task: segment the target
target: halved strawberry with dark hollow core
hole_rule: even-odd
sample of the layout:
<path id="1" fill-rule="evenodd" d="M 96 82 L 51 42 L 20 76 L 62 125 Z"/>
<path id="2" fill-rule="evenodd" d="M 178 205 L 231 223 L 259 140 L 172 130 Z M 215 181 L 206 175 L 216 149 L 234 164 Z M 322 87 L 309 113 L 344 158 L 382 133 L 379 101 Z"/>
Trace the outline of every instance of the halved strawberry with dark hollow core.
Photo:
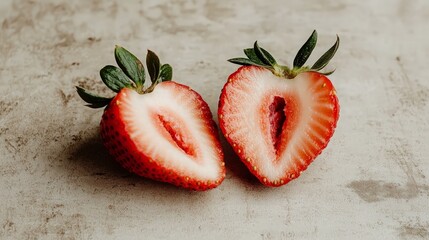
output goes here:
<path id="1" fill-rule="evenodd" d="M 315 30 L 295 57 L 293 69 L 278 64 L 272 55 L 255 43 L 253 48 L 245 49 L 244 52 L 247 58 L 234 58 L 229 61 L 243 66 L 229 76 L 220 96 L 218 114 L 220 127 L 225 137 L 241 160 L 262 183 L 268 186 L 281 186 L 298 177 L 327 145 L 334 132 L 339 115 L 339 105 L 335 90 L 331 82 L 326 76 L 331 73 L 319 73 L 328 63 L 335 53 L 339 45 L 339 37 L 333 46 L 311 67 L 303 66 L 314 48 L 317 40 L 317 34 Z"/>
<path id="2" fill-rule="evenodd" d="M 225 170 L 222 151 L 217 130 L 208 105 L 197 92 L 184 85 L 171 81 L 172 75 L 172 69 L 170 65 L 166 64 L 161 65 L 157 56 L 153 52 L 148 51 L 146 63 L 151 80 L 150 86 L 144 88 L 145 74 L 143 64 L 132 54 L 121 47 L 115 47 L 115 54 L 116 60 L 120 68 L 109 66 L 104 67 L 100 72 L 102 80 L 109 88 L 118 94 L 112 98 L 99 97 L 78 86 L 77 91 L 83 100 L 87 102 L 89 107 L 96 108 L 106 106 L 100 123 L 102 140 L 109 153 L 126 169 L 141 176 L 195 190 L 206 190 L 218 186 L 225 177 Z"/>

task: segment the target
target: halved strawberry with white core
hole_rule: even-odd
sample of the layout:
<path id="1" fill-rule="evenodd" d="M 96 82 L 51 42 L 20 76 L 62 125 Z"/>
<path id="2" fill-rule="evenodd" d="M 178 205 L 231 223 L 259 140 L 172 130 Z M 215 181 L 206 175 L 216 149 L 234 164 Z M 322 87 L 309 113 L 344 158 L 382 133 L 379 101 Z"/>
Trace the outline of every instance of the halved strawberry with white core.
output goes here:
<path id="1" fill-rule="evenodd" d="M 230 76 L 221 93 L 218 112 L 219 122 L 222 132 L 239 157 L 256 177 L 264 184 L 270 186 L 280 186 L 299 176 L 325 147 L 333 134 L 339 115 L 339 106 L 335 90 L 329 79 L 317 71 L 323 68 L 333 56 L 338 47 L 339 41 L 319 59 L 313 67 L 302 67 L 316 44 L 317 34 L 314 30 L 311 37 L 301 49 L 294 61 L 294 68 L 278 65 L 273 57 L 265 50 L 255 44 L 253 49 L 245 49 L 245 53 L 249 58 L 231 58 L 231 62 L 244 65 Z"/>
<path id="2" fill-rule="evenodd" d="M 225 170 L 222 151 L 217 132 L 209 107 L 199 94 L 188 87 L 171 81 L 172 71 L 171 67 L 166 64 L 161 66 L 155 54 L 149 51 L 147 59 L 147 65 L 153 84 L 144 90 L 144 68 L 140 61 L 123 48 L 117 47 L 115 51 L 117 61 L 123 70 L 112 66 L 106 66 L 101 72 L 101 76 L 106 85 L 118 93 L 112 100 L 95 96 L 78 87 L 78 94 L 93 107 L 101 107 L 107 105 L 100 124 L 102 140 L 110 154 L 126 169 L 141 176 L 195 190 L 204 190 L 216 187 L 222 182 L 225 176 Z M 128 76 L 133 82 L 128 80 Z"/>

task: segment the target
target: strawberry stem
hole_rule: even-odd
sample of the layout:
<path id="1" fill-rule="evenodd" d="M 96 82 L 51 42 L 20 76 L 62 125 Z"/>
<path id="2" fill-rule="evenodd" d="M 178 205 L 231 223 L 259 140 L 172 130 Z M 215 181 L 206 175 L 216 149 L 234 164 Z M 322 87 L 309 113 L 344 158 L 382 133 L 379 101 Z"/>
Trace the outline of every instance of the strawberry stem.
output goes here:
<path id="1" fill-rule="evenodd" d="M 102 68 L 100 74 L 102 80 L 108 88 L 117 93 L 124 88 L 129 88 L 133 89 L 140 94 L 143 94 L 152 92 L 158 83 L 165 81 L 171 81 L 173 73 L 172 67 L 168 64 L 161 65 L 158 56 L 152 51 L 148 50 L 146 61 L 147 69 L 151 79 L 151 85 L 145 89 L 144 85 L 145 81 L 145 70 L 141 61 L 126 49 L 117 45 L 114 52 L 115 54 L 115 59 L 119 67 L 109 65 Z M 79 95 L 88 104 L 87 106 L 94 108 L 104 107 L 108 105 L 113 98 L 105 98 L 89 92 L 81 87 L 77 87 L 77 91 Z"/>
<path id="2" fill-rule="evenodd" d="M 283 66 L 276 64 L 273 67 L 273 71 L 272 69 L 273 74 L 279 77 L 285 77 L 288 73 L 289 71 L 290 73 L 290 69 L 286 66 Z"/>
<path id="3" fill-rule="evenodd" d="M 317 32 L 315 29 L 311 35 L 300 49 L 294 59 L 294 63 L 292 68 L 285 65 L 279 65 L 273 56 L 267 51 L 258 45 L 257 41 L 255 41 L 253 48 L 244 49 L 244 52 L 247 58 L 237 58 L 229 59 L 228 61 L 235 64 L 257 66 L 265 68 L 271 71 L 275 75 L 282 78 L 292 79 L 301 73 L 311 71 L 319 72 L 321 70 L 326 66 L 335 54 L 339 46 L 339 39 L 338 34 L 335 44 L 317 60 L 315 64 L 311 67 L 307 66 L 303 66 L 310 56 L 317 43 Z M 328 72 L 320 72 L 321 74 L 328 75 L 333 73 L 333 70 Z"/>

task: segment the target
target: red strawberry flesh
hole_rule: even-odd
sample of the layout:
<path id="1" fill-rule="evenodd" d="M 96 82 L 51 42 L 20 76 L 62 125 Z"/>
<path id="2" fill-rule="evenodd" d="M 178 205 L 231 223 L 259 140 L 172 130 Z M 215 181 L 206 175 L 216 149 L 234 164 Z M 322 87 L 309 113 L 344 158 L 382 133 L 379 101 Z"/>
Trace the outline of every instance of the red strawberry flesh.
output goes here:
<path id="1" fill-rule="evenodd" d="M 77 94 L 92 108 L 100 108 L 105 107 L 100 126 L 102 140 L 109 153 L 126 169 L 141 176 L 194 190 L 207 190 L 218 186 L 225 177 L 225 166 L 217 129 L 208 105 L 197 92 L 186 86 L 172 81 L 173 69 L 168 63 L 161 64 L 158 56 L 149 49 L 146 53 L 146 69 L 150 78 L 150 84 L 145 84 L 146 80 L 145 68 L 142 62 L 133 54 L 121 46 L 116 46 L 114 52 L 119 68 L 112 65 L 107 65 L 100 70 L 100 76 L 104 84 L 110 89 L 116 93 L 115 97 L 104 97 L 76 85 Z"/>
<path id="2" fill-rule="evenodd" d="M 286 119 L 285 112 L 285 102 L 283 98 L 276 96 L 275 96 L 272 103 L 269 106 L 270 113 L 269 120 L 270 118 L 270 123 L 272 142 L 276 152 L 276 154 L 278 153 L 278 149 L 280 144 L 280 134 L 281 136 L 283 126 Z"/>
<path id="3" fill-rule="evenodd" d="M 158 130 L 163 133 L 167 132 L 169 134 L 164 134 L 164 137 L 170 141 L 171 145 L 177 144 L 175 145 L 181 149 L 185 153 L 194 159 L 195 159 L 196 155 L 196 151 L 194 148 L 193 144 L 195 144 L 195 140 L 191 139 L 191 134 L 187 128 L 185 123 L 181 122 L 180 117 L 174 116 L 174 112 L 170 112 L 164 111 L 163 115 L 157 114 L 153 114 L 156 116 L 152 116 L 156 119 L 157 117 L 160 123 L 156 125 L 159 129 Z"/>
<path id="4" fill-rule="evenodd" d="M 275 186 L 282 185 L 299 176 L 315 158 L 326 146 L 334 131 L 338 117 L 339 107 L 335 91 L 330 81 L 321 74 L 313 72 L 302 73 L 293 79 L 286 79 L 275 76 L 271 71 L 260 67 L 250 66 L 243 66 L 231 75 L 221 94 L 218 113 L 221 130 L 240 158 L 254 175 L 258 177 L 260 181 L 269 186 Z"/>
<path id="5" fill-rule="evenodd" d="M 123 88 L 106 109 L 101 122 L 101 127 L 103 142 L 111 154 L 128 170 L 142 176 L 195 190 L 204 190 L 216 187 L 225 178 L 225 170 L 223 160 L 223 155 L 212 116 L 208 106 L 197 93 L 185 86 L 174 82 L 162 82 L 157 85 L 153 92 L 142 95 L 131 89 Z"/>

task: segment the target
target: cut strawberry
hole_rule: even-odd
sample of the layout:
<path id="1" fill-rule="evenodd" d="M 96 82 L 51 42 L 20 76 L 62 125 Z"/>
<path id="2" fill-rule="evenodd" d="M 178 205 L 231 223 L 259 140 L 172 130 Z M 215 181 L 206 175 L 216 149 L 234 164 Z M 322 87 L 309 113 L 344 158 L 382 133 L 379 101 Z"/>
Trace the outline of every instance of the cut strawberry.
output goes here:
<path id="1" fill-rule="evenodd" d="M 315 45 L 317 37 L 315 30 L 310 38 L 298 53 L 292 69 L 277 64 L 274 58 L 265 50 L 261 48 L 255 43 L 254 48 L 243 50 L 248 58 L 236 58 L 229 61 L 246 66 L 240 68 L 230 76 L 221 93 L 218 112 L 219 122 L 222 132 L 239 157 L 256 177 L 264 184 L 270 186 L 280 186 L 299 176 L 326 146 L 334 131 L 339 115 L 339 109 L 338 100 L 333 86 L 329 79 L 317 71 L 325 67 L 334 54 L 338 47 L 339 41 L 319 59 L 313 67 L 303 67 Z"/>
<path id="2" fill-rule="evenodd" d="M 188 87 L 171 81 L 172 69 L 168 64 L 160 65 L 158 57 L 149 50 L 147 57 L 147 64 L 152 83 L 148 88 L 144 89 L 144 69 L 142 63 L 133 55 L 121 47 L 116 47 L 115 53 L 118 64 L 122 69 L 111 66 L 107 66 L 101 70 L 100 74 L 107 86 L 118 93 L 113 99 L 98 97 L 78 87 L 78 94 L 92 107 L 106 107 L 100 124 L 103 143 L 111 155 L 126 169 L 141 176 L 195 190 L 204 190 L 216 187 L 222 182 L 225 176 L 225 170 L 222 151 L 217 132 L 209 107 L 199 94 Z"/>

